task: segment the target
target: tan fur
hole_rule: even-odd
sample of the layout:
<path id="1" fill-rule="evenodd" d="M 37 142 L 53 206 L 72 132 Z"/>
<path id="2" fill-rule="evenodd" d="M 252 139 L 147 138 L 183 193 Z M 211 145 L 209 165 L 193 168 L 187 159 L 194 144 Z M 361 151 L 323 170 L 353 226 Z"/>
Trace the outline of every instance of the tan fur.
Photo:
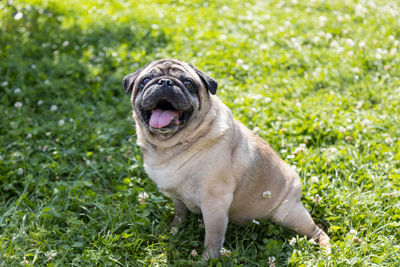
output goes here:
<path id="1" fill-rule="evenodd" d="M 176 209 L 173 225 L 177 223 L 185 216 L 187 209 L 195 213 L 202 214 L 206 230 L 204 259 L 217 257 L 223 245 L 226 228 L 229 220 L 236 223 L 245 223 L 253 219 L 267 218 L 290 228 L 302 235 L 319 240 L 320 244 L 329 251 L 329 237 L 321 229 L 317 227 L 307 211 L 300 202 L 301 192 L 301 182 L 295 171 L 276 154 L 267 143 L 255 135 L 242 124 L 233 118 L 230 110 L 215 96 L 211 95 L 204 88 L 199 92 L 201 101 L 200 110 L 196 111 L 193 119 L 188 126 L 169 139 L 165 140 L 150 133 L 145 125 L 135 116 L 137 124 L 137 142 L 144 154 L 144 167 L 151 179 L 155 181 L 160 191 L 173 199 Z M 198 76 L 183 62 L 173 61 L 175 65 L 189 72 L 191 76 L 199 80 Z M 157 66 L 157 62 L 143 70 L 144 74 Z M 270 198 L 262 194 L 267 191 L 271 192 Z M 135 95 L 133 91 L 133 100 Z"/>

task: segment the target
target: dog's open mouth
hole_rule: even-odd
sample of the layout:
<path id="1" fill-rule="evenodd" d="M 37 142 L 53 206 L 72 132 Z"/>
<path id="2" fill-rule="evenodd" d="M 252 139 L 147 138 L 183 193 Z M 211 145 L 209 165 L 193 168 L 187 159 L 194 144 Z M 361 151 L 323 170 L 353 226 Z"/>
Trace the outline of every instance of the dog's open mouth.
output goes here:
<path id="1" fill-rule="evenodd" d="M 186 111 L 182 111 L 178 110 L 169 102 L 165 99 L 161 99 L 158 103 L 153 109 L 149 110 L 142 110 L 143 120 L 153 129 L 159 130 L 178 129 L 185 125 L 190 118 L 192 114 L 193 110 L 191 109 Z"/>

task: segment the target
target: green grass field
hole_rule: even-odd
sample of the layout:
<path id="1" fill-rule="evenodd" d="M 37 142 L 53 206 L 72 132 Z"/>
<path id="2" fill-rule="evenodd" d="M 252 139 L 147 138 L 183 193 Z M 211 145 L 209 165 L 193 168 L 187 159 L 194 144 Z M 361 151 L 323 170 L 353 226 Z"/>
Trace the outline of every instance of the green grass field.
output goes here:
<path id="1" fill-rule="evenodd" d="M 209 262 L 209 266 L 268 266 L 275 258 L 275 266 L 400 266 L 400 3 L 396 0 L 362 0 L 328 1 L 320 0 L 246 1 L 232 0 L 210 1 L 96 1 L 16 0 L 0 2 L 0 266 L 192 266 L 198 264 L 202 253 L 204 230 L 199 216 L 192 215 L 174 232 L 168 225 L 173 215 L 172 201 L 160 194 L 144 172 L 140 151 L 136 145 L 135 126 L 131 116 L 130 100 L 122 88 L 122 77 L 152 60 L 163 58 L 175 58 L 192 63 L 218 80 L 219 86 L 217 94 L 232 110 L 234 116 L 271 144 L 280 156 L 296 168 L 303 182 L 303 201 L 315 220 L 331 237 L 332 255 L 325 255 L 318 246 L 289 230 L 265 221 L 245 226 L 229 225 L 225 245 L 231 254 Z M 149 194 L 143 204 L 139 200 L 139 193 Z"/>

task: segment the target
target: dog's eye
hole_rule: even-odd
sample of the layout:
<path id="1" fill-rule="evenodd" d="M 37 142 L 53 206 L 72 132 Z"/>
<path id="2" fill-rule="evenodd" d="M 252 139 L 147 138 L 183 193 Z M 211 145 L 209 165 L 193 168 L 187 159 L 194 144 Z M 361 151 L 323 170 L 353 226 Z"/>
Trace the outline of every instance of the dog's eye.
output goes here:
<path id="1" fill-rule="evenodd" d="M 145 77 L 141 82 L 140 86 L 141 84 L 141 88 L 144 88 L 147 83 L 151 80 L 149 77 Z"/>
<path id="2" fill-rule="evenodd" d="M 191 90 L 193 87 L 193 83 L 189 80 L 185 80 L 183 83 L 188 90 Z"/>

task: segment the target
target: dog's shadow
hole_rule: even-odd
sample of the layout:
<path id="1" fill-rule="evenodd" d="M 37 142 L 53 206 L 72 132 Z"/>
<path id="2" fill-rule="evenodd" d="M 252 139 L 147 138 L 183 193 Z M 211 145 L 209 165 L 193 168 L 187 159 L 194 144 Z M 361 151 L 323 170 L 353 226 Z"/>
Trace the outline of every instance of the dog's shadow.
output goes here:
<path id="1" fill-rule="evenodd" d="M 224 244 L 227 254 L 217 259 L 211 260 L 207 263 L 200 260 L 204 249 L 203 244 L 205 231 L 201 215 L 190 214 L 178 227 L 177 232 L 171 235 L 170 240 L 170 246 L 167 251 L 169 263 L 175 266 L 212 266 L 214 265 L 219 266 L 222 262 L 222 266 L 237 266 L 238 264 L 242 266 L 259 266 L 263 262 L 267 267 L 269 259 L 275 259 L 276 266 L 284 266 L 288 265 L 290 257 L 292 256 L 294 249 L 288 242 L 297 235 L 295 232 L 280 226 L 267 220 L 253 221 L 246 225 L 238 225 L 233 223 L 229 223 Z"/>

